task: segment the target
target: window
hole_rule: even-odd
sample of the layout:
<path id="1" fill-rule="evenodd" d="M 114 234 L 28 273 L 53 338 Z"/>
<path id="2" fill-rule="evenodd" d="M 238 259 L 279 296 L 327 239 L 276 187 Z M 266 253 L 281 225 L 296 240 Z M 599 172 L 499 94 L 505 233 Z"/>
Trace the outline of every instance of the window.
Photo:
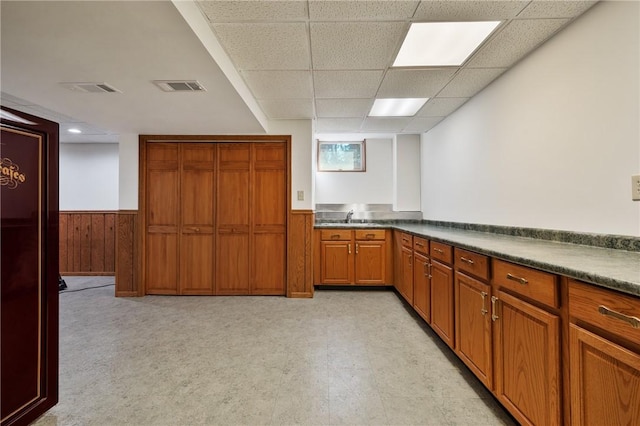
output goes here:
<path id="1" fill-rule="evenodd" d="M 352 142 L 334 142 L 318 141 L 318 160 L 317 158 L 318 171 L 363 172 L 366 170 L 365 165 L 365 140 Z"/>

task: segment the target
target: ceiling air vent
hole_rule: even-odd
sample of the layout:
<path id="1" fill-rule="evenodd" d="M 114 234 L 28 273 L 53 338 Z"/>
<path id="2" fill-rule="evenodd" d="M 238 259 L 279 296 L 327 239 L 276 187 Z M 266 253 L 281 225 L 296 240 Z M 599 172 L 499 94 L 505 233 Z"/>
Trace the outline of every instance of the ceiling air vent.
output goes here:
<path id="1" fill-rule="evenodd" d="M 121 91 L 108 84 L 103 82 L 99 83 L 93 82 L 80 82 L 78 83 L 61 83 L 61 85 L 73 91 L 88 93 L 122 93 Z"/>
<path id="2" fill-rule="evenodd" d="M 198 81 L 194 80 L 156 80 L 152 82 L 157 85 L 161 89 L 166 92 L 188 92 L 207 91 Z"/>

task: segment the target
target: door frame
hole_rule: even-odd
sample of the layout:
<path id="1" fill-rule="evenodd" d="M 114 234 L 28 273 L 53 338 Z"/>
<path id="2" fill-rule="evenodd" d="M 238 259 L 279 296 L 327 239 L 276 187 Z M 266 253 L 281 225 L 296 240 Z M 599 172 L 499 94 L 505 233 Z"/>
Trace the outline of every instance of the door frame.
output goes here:
<path id="1" fill-rule="evenodd" d="M 138 271 L 139 283 L 137 290 L 137 296 L 145 296 L 146 292 L 146 252 L 146 217 L 147 207 L 146 203 L 147 149 L 148 144 L 159 143 L 266 143 L 281 142 L 285 143 L 286 159 L 285 169 L 286 173 L 286 244 L 288 248 L 290 237 L 291 193 L 291 135 L 139 135 L 139 158 L 138 177 L 139 181 L 138 192 L 138 227 L 137 244 L 140 249 L 136 255 L 137 263 L 140 267 Z M 285 255 L 285 295 L 289 295 L 288 288 L 288 256 Z"/>

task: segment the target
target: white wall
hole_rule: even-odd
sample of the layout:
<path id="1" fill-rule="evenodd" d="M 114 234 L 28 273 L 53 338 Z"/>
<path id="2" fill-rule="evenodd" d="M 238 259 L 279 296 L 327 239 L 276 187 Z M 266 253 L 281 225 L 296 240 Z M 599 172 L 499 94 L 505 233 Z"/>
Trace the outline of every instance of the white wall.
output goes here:
<path id="1" fill-rule="evenodd" d="M 420 179 L 421 175 L 420 158 L 420 145 L 421 139 L 419 135 L 414 135 L 398 135 L 394 138 L 393 147 L 394 154 L 393 159 L 394 191 L 394 211 L 421 211 L 421 190 Z"/>
<path id="2" fill-rule="evenodd" d="M 380 139 L 366 138 L 366 172 L 317 172 L 315 178 L 315 204 L 393 204 L 393 139 L 389 138 Z M 362 136 L 358 139 L 358 135 L 347 135 L 352 139 L 347 139 L 344 135 L 340 140 L 363 140 Z M 322 136 L 321 140 L 325 141 L 338 140 L 329 136 Z"/>
<path id="3" fill-rule="evenodd" d="M 311 210 L 313 207 L 312 150 L 313 146 L 312 137 L 312 124 L 311 120 L 274 120 L 269 122 L 269 134 L 276 135 L 291 135 L 292 139 L 291 144 L 291 206 L 293 210 Z M 297 191 L 304 191 L 304 200 L 297 200 Z"/>
<path id="4" fill-rule="evenodd" d="M 639 26 L 640 2 L 601 2 L 548 42 L 505 74 L 447 119 L 422 137 L 422 210 L 425 219 L 531 227 L 640 236 L 640 202 L 631 202 L 630 175 L 640 172 L 640 58 Z"/>
<path id="5" fill-rule="evenodd" d="M 92 144 L 76 143 L 62 143 L 60 147 L 59 165 L 60 169 L 59 177 L 60 195 L 59 199 L 61 211 L 95 210 L 118 210 L 118 172 L 119 168 L 118 145 L 109 143 Z"/>

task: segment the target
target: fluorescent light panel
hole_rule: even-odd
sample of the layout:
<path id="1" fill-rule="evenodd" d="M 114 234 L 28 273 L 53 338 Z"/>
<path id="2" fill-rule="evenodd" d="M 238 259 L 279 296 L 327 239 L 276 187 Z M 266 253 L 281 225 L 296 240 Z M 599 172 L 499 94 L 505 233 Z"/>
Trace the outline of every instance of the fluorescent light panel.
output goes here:
<path id="1" fill-rule="evenodd" d="M 80 129 L 76 128 L 69 128 L 68 131 L 70 133 L 79 134 L 83 132 Z"/>
<path id="2" fill-rule="evenodd" d="M 375 99 L 374 103 L 368 116 L 381 117 L 388 117 L 411 116 L 415 115 L 420 108 L 424 105 L 429 98 L 387 98 L 383 99 Z"/>
<path id="3" fill-rule="evenodd" d="M 445 22 L 423 23 L 413 23 L 410 28 L 393 65 L 394 67 L 413 66 L 460 66 L 470 55 L 489 35 L 498 25 L 501 21 L 486 21 L 484 22 Z"/>

